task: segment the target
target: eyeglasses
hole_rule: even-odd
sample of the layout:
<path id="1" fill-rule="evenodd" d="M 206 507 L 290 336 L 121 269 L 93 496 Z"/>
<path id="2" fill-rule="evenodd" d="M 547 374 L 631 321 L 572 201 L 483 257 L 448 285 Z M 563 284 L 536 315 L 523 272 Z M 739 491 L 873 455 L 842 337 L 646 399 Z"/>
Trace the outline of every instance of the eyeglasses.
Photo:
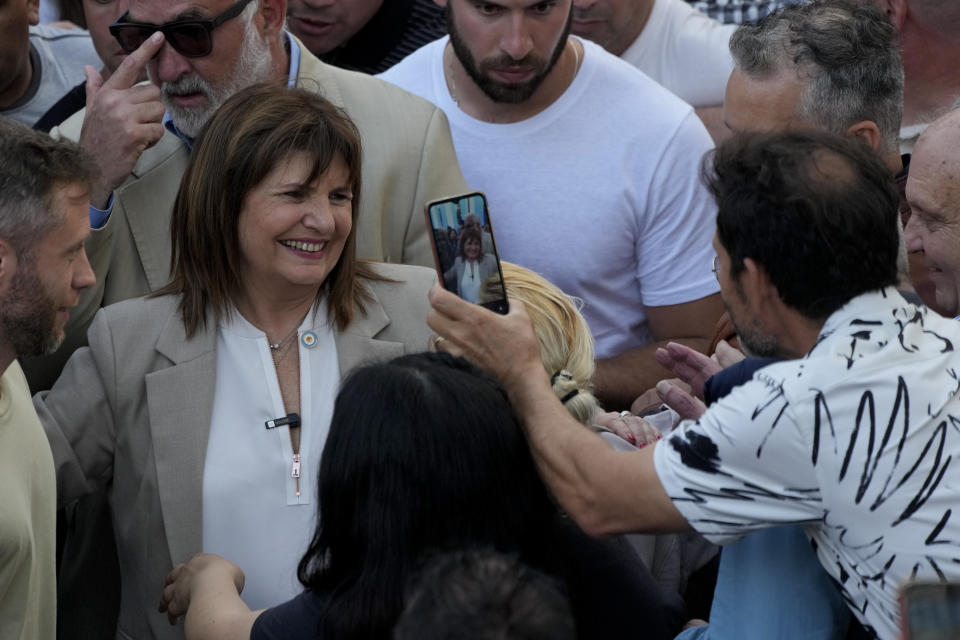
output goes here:
<path id="1" fill-rule="evenodd" d="M 715 255 L 712 260 L 712 271 L 719 282 L 720 265 L 719 262 L 719 257 Z"/>
<path id="2" fill-rule="evenodd" d="M 252 0 L 240 0 L 212 19 L 186 19 L 173 21 L 158 25 L 147 23 L 129 22 L 129 10 L 109 26 L 109 30 L 126 53 L 132 53 L 137 49 L 156 31 L 162 32 L 166 40 L 177 52 L 187 57 L 204 57 L 212 52 L 212 33 L 214 29 L 239 15 Z"/>

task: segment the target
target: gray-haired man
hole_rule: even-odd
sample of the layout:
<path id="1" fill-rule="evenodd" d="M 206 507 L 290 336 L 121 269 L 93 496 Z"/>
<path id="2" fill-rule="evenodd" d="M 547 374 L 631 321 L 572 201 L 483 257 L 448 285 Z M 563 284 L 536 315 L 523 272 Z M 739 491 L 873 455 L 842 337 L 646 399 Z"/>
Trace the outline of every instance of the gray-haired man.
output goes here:
<path id="1" fill-rule="evenodd" d="M 50 352 L 61 343 L 70 309 L 77 304 L 80 292 L 95 282 L 83 245 L 89 231 L 87 205 L 92 174 L 87 160 L 73 143 L 53 140 L 9 119 L 0 118 L 0 221 L 0 435 L 0 561 L 0 634 L 5 638 L 52 640 L 56 631 L 55 526 L 56 489 L 53 458 L 32 404 L 27 383 L 16 357 Z"/>

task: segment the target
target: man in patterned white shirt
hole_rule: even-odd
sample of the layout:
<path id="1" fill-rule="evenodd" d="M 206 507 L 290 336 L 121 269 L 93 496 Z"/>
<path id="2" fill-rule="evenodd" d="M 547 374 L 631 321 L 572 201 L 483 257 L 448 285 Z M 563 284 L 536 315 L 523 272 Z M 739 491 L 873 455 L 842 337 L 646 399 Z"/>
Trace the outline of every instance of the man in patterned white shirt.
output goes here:
<path id="1" fill-rule="evenodd" d="M 435 310 L 427 320 L 440 337 L 438 347 L 471 358 L 501 379 L 521 416 L 541 472 L 565 510 L 592 534 L 695 529 L 715 543 L 730 543 L 753 531 L 783 524 L 802 524 L 824 568 L 838 584 L 850 609 L 867 629 L 883 639 L 894 639 L 899 629 L 898 588 L 907 580 L 960 580 L 960 518 L 951 516 L 960 482 L 960 468 L 951 462 L 960 452 L 960 380 L 960 325 L 903 300 L 896 291 L 897 193 L 888 171 L 874 153 L 860 145 L 816 131 L 740 136 L 719 148 L 707 180 L 718 205 L 715 264 L 724 298 L 743 345 L 756 355 L 782 357 L 706 410 L 698 421 L 686 421 L 658 445 L 630 454 L 618 453 L 568 418 L 549 385 L 523 306 L 513 301 L 508 316 L 496 316 L 435 289 L 430 296 Z"/>

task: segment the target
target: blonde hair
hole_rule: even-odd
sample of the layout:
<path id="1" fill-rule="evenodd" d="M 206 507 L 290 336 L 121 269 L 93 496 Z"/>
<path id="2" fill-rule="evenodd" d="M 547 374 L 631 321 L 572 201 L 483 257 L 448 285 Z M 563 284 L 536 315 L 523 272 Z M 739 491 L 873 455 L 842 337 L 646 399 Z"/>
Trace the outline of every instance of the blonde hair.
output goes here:
<path id="1" fill-rule="evenodd" d="M 598 407 L 598 402 L 592 392 L 592 378 L 595 370 L 593 337 L 585 320 L 572 300 L 558 288 L 541 276 L 527 269 L 504 261 L 501 263 L 507 295 L 523 301 L 533 324 L 534 330 L 540 344 L 541 362 L 550 375 L 554 391 L 571 414 L 583 424 L 589 424 Z"/>

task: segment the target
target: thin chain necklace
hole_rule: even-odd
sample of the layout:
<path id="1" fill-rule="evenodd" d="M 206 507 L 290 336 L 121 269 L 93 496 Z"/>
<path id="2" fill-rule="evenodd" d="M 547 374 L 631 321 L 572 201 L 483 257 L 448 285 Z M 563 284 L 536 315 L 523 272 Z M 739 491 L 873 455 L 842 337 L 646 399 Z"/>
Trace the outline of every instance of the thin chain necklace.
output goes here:
<path id="1" fill-rule="evenodd" d="M 280 341 L 276 343 L 268 343 L 269 349 L 274 353 L 278 352 L 290 343 L 290 341 L 294 338 L 298 331 L 299 325 L 293 329 L 292 332 Z"/>
<path id="2" fill-rule="evenodd" d="M 460 100 L 457 91 L 454 68 L 453 63 L 453 59 L 456 54 L 454 52 L 451 56 L 449 66 L 449 88 L 451 97 L 457 106 L 460 107 Z M 572 41 L 568 39 L 567 44 L 572 50 L 574 57 L 573 73 L 571 77 L 571 84 L 579 71 L 580 59 L 576 46 Z"/>

